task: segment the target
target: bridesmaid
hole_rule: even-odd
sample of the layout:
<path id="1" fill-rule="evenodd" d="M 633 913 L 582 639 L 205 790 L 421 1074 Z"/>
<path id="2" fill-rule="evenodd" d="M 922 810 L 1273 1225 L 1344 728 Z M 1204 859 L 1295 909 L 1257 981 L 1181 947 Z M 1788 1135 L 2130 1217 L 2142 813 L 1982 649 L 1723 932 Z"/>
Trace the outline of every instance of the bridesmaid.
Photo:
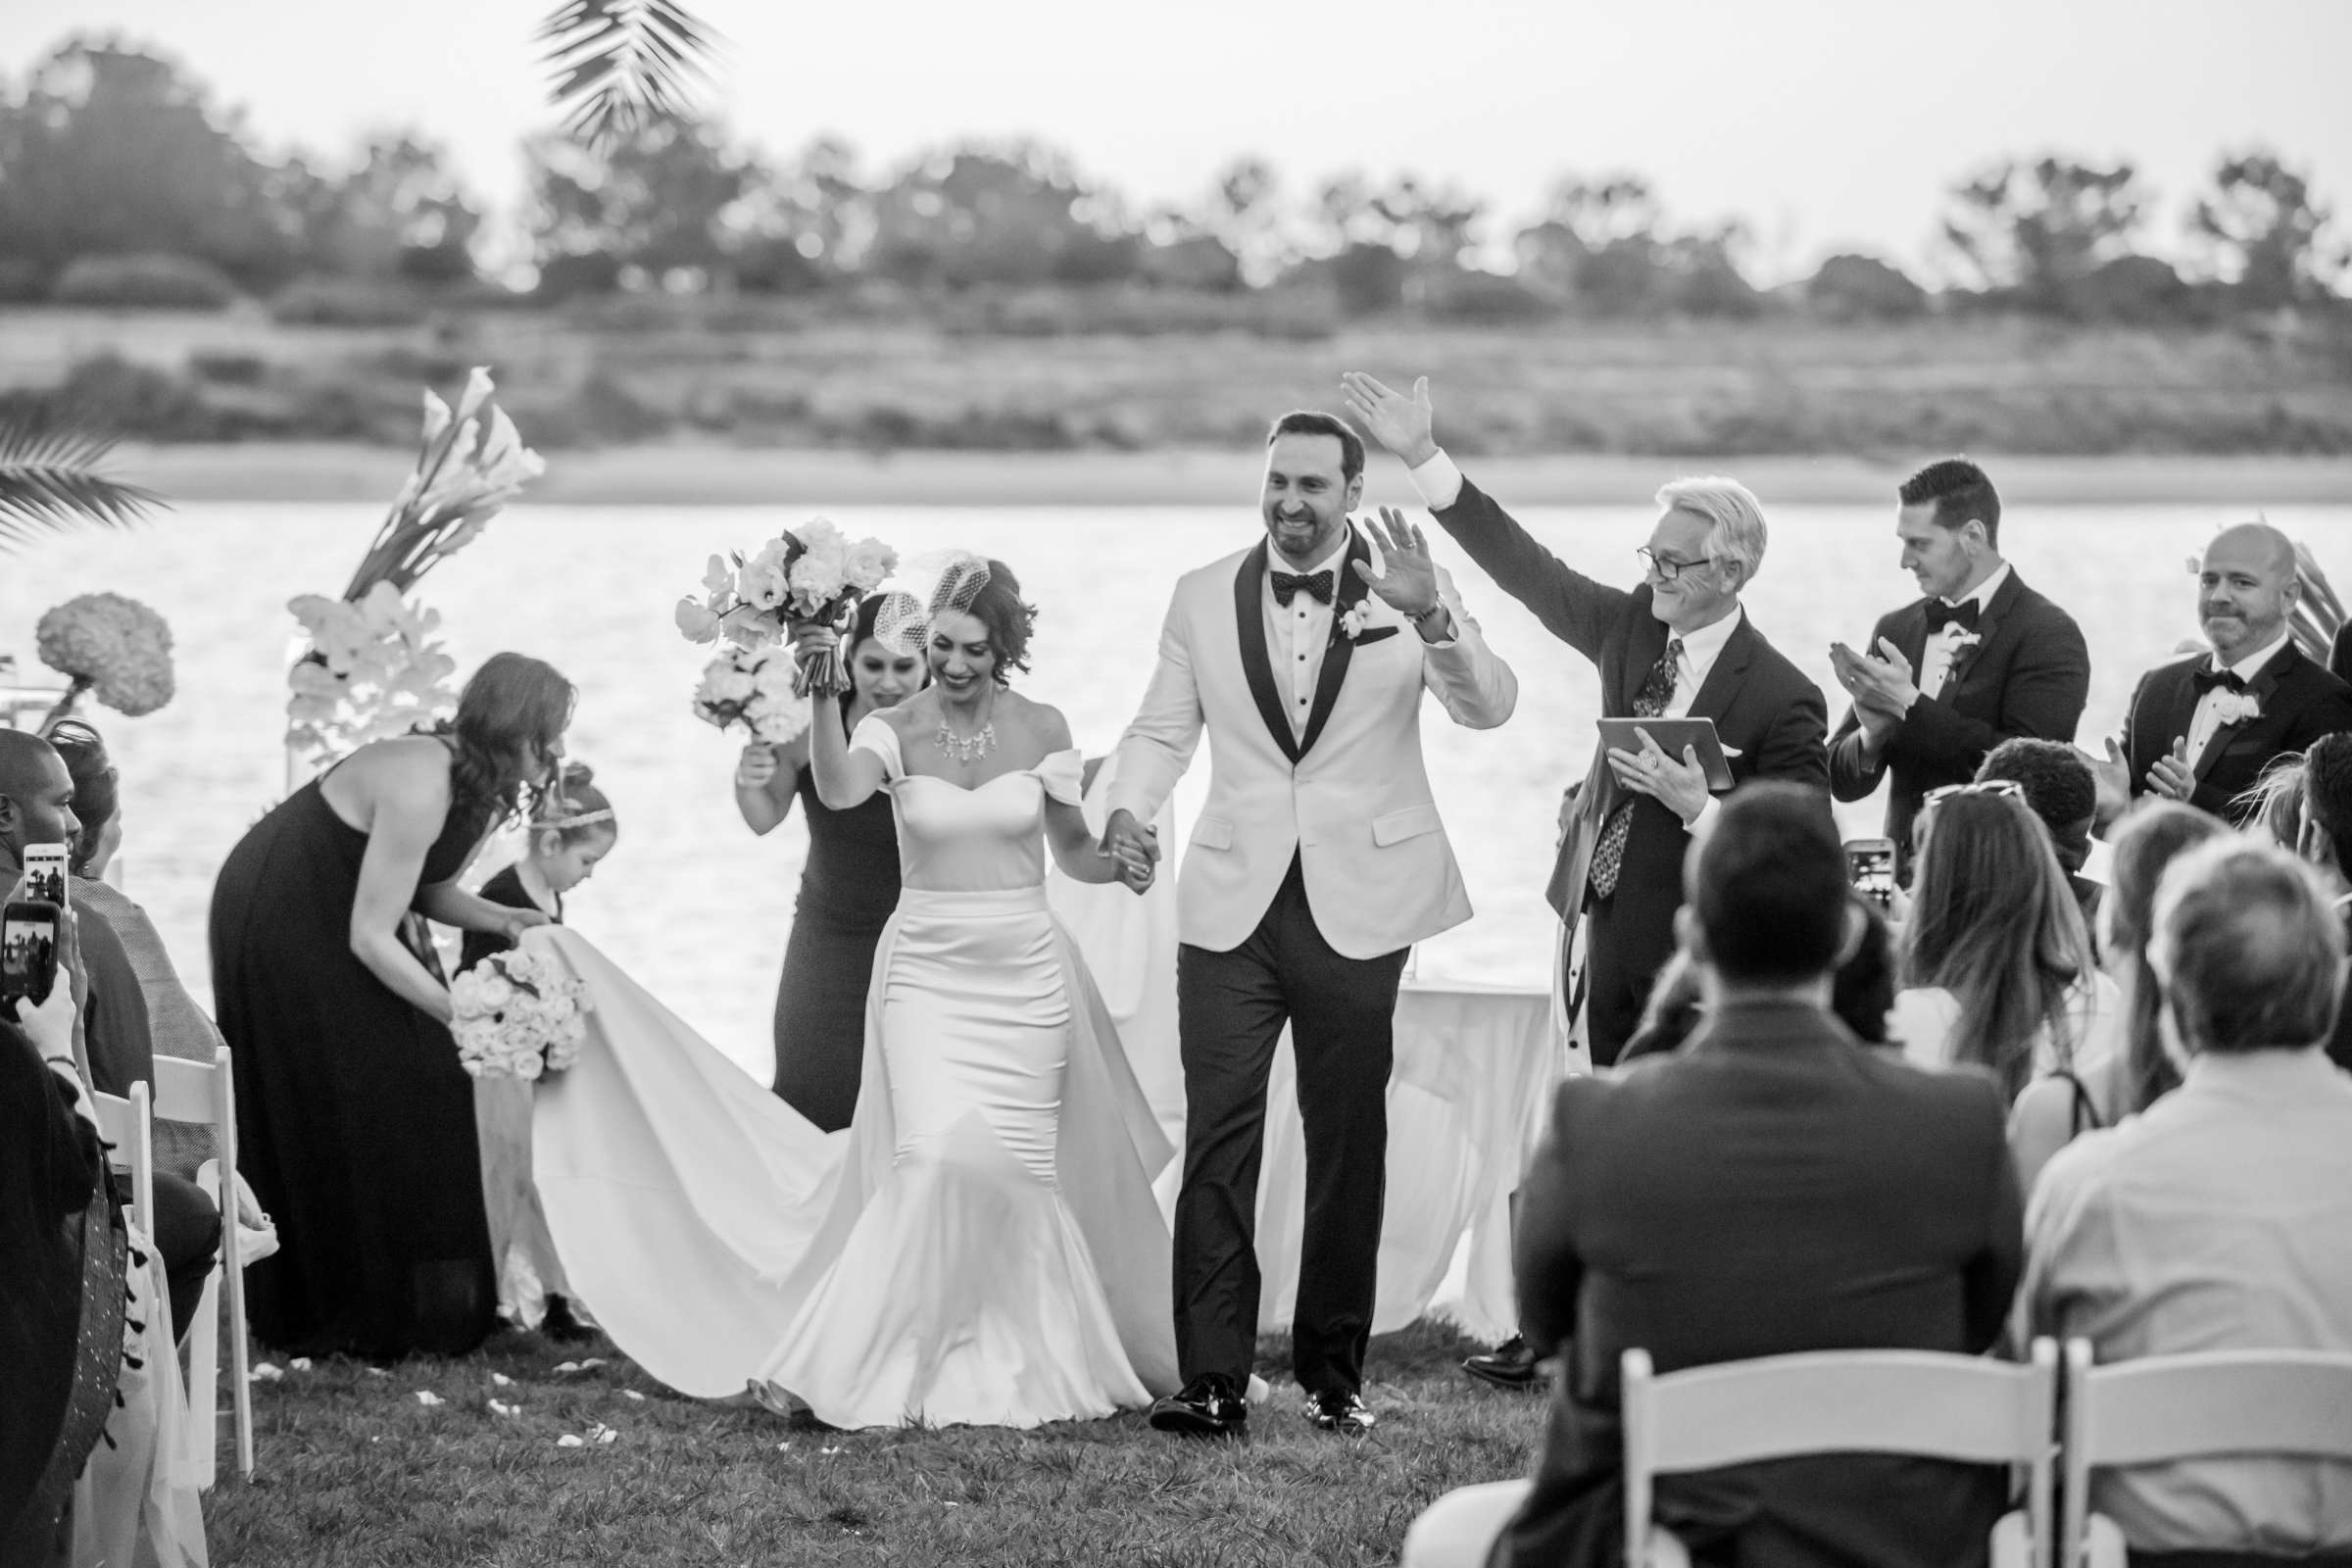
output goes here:
<path id="1" fill-rule="evenodd" d="M 496 1296 L 481 1186 L 472 1083 L 456 1058 L 448 990 L 401 941 L 400 926 L 412 907 L 445 924 L 511 937 L 548 917 L 536 909 L 502 908 L 459 888 L 457 879 L 493 826 L 515 815 L 558 764 L 576 694 L 562 674 L 539 661 L 505 652 L 490 658 L 465 687 L 453 725 L 364 746 L 272 809 L 233 848 L 215 887 L 209 929 L 219 1023 L 233 1052 L 241 1162 L 257 1200 L 275 1219 L 282 1250 L 251 1270 L 250 1320 L 262 1342 L 298 1355 L 346 1352 L 383 1361 L 416 1350 L 459 1355 L 478 1345 L 494 1323 Z"/>
<path id="2" fill-rule="evenodd" d="M 849 1126 L 859 1089 L 868 987 L 877 940 L 896 906 L 900 889 L 898 846 L 889 799 L 882 793 L 844 812 L 827 808 L 816 798 L 806 733 L 782 747 L 747 745 L 735 772 L 735 802 L 754 833 L 767 835 L 786 818 L 796 798 L 803 802 L 810 838 L 774 1015 L 775 1093 L 821 1130 L 832 1132 Z M 852 731 L 868 712 L 895 706 L 925 684 L 920 659 L 893 652 L 873 635 L 881 595 L 859 605 L 846 661 L 853 688 L 842 700 L 844 725 Z"/>

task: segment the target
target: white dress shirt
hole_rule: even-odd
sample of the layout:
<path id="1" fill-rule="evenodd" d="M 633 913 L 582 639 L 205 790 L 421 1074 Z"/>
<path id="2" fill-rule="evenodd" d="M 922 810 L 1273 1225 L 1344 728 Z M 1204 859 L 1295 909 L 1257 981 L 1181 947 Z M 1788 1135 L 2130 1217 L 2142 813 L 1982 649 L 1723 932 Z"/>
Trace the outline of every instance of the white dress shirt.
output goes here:
<path id="1" fill-rule="evenodd" d="M 1957 655 L 1980 638 L 1978 633 L 1949 622 L 1927 636 L 1923 646 L 1921 664 L 1915 684 L 1924 697 L 1936 698 L 1948 681 Z M 1939 602 L 1949 607 L 1975 603 L 1981 618 L 1994 595 L 2011 574 L 2011 567 L 2005 562 L 1972 592 L 1957 600 L 1943 599 Z"/>
<path id="2" fill-rule="evenodd" d="M 2238 695 L 2217 685 L 2203 695 L 2194 710 L 2186 737 L 2186 754 L 2192 769 L 2222 723 L 2219 710 L 2224 700 Z M 2217 655 L 2208 661 L 2208 667 L 2217 671 L 2226 668 L 2250 683 L 2263 666 L 2285 648 L 2291 639 L 2291 631 L 2283 629 L 2278 637 L 2255 652 L 2228 666 L 2220 665 Z"/>
<path id="3" fill-rule="evenodd" d="M 1680 636 L 1684 644 L 1674 693 L 1660 717 L 1687 717 L 1699 688 L 1743 616 L 1743 609 L 1736 604 L 1732 612 L 1718 621 L 1686 634 L 1669 631 L 1670 638 Z M 1464 476 L 1449 456 L 1441 448 L 1430 460 L 1409 469 L 1407 475 L 1426 506 L 1433 512 L 1450 507 L 1458 500 Z M 1719 800 L 1711 794 L 1688 826 L 1694 830 L 1718 809 Z"/>
<path id="4" fill-rule="evenodd" d="M 2052 1157 L 2035 1184 L 2027 1213 L 2028 1263 L 2022 1291 L 2034 1333 L 2090 1339 L 2099 1364 L 2173 1353 L 2233 1349 L 2352 1350 L 2352 1081 L 2317 1047 L 2194 1056 L 2180 1087 L 2112 1129 L 2081 1135 Z M 2285 1554 L 2352 1544 L 2352 1461 L 2226 1456 L 2097 1472 L 2089 1503 L 2114 1520 L 2134 1551 L 2200 1548 Z"/>
<path id="5" fill-rule="evenodd" d="M 1312 700 L 1333 627 L 1335 610 L 1301 588 L 1287 607 L 1280 605 L 1273 590 L 1272 572 L 1293 570 L 1287 560 L 1269 546 L 1269 567 L 1260 596 L 1270 661 L 1280 672 L 1278 689 L 1288 692 L 1287 708 L 1295 740 L 1302 738 L 1311 711 Z M 1332 552 L 1301 575 L 1327 570 L 1332 576 L 1335 602 L 1345 569 L 1350 532 L 1345 528 Z"/>

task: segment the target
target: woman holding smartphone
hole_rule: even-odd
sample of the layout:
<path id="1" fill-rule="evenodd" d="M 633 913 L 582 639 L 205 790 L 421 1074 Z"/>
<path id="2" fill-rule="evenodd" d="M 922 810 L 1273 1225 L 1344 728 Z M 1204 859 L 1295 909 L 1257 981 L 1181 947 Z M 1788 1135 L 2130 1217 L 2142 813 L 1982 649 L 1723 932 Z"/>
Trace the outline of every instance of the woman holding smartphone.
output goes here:
<path id="1" fill-rule="evenodd" d="M 559 763 L 576 693 L 568 680 L 540 661 L 502 652 L 468 680 L 447 730 L 368 743 L 275 808 L 232 850 L 216 886 L 209 928 L 218 1021 L 233 1052 L 241 1164 L 258 1200 L 276 1220 L 282 1250 L 251 1270 L 250 1320 L 263 1342 L 295 1354 L 351 1353 L 382 1361 L 412 1352 L 466 1353 L 490 1332 L 497 1301 L 481 1185 L 472 1090 L 448 1028 L 453 1008 L 446 984 L 400 937 L 411 908 L 448 925 L 512 937 L 548 916 L 490 904 L 456 883 L 492 827 L 516 815 Z"/>
<path id="2" fill-rule="evenodd" d="M 867 991 L 877 943 L 898 902 L 901 883 L 898 846 L 889 798 L 879 794 L 849 809 L 827 808 L 817 797 L 806 732 L 784 747 L 749 744 L 737 765 L 734 798 L 748 827 L 763 837 L 783 822 L 798 799 L 808 825 L 809 842 L 774 1012 L 774 1092 L 819 1129 L 830 1132 L 849 1126 L 860 1085 Z M 853 688 L 841 699 L 844 729 L 852 732 L 867 714 L 899 704 L 926 684 L 921 658 L 890 649 L 873 636 L 883 598 L 875 595 L 859 605 L 845 661 Z"/>

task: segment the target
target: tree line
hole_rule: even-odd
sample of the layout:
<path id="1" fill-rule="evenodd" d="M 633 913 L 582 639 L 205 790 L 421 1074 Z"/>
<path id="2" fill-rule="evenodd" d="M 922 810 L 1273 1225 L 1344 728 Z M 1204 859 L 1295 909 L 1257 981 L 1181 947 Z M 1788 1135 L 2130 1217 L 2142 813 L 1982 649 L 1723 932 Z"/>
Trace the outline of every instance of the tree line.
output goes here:
<path id="1" fill-rule="evenodd" d="M 406 291 L 505 298 L 515 270 L 540 301 L 629 292 L 798 295 L 853 290 L 924 298 L 985 290 L 1123 288 L 1203 295 L 1318 295 L 1344 313 L 1501 321 L 1552 315 L 1745 317 L 1792 305 L 1829 318 L 1897 318 L 1941 310 L 2000 309 L 2082 319 L 2209 320 L 2247 312 L 2340 310 L 2352 254 L 2303 170 L 2270 149 L 2224 154 L 2186 206 L 2180 263 L 2152 251 L 2158 200 L 2130 163 L 2104 167 L 2057 155 L 2002 160 L 1948 190 L 1941 229 L 1953 281 L 1933 289 L 1882 257 L 1835 255 L 1798 288 L 1765 292 L 1749 278 L 1753 239 L 1740 222 L 1677 223 L 1640 176 L 1562 177 L 1535 220 L 1503 233 L 1486 197 L 1447 183 L 1348 173 L 1294 188 L 1263 159 L 1237 159 L 1194 204 L 1147 206 L 1082 176 L 1064 155 L 1036 143 L 948 146 L 870 174 L 844 141 L 823 137 L 783 158 L 741 143 L 720 122 L 680 113 L 645 118 L 591 143 L 548 133 L 526 142 L 527 198 L 510 220 L 524 266 L 484 277 L 493 217 L 422 133 L 379 135 L 340 168 L 304 151 L 274 157 L 180 65 L 126 42 L 76 35 L 0 93 L 0 301 L 199 305 L 322 278 Z"/>

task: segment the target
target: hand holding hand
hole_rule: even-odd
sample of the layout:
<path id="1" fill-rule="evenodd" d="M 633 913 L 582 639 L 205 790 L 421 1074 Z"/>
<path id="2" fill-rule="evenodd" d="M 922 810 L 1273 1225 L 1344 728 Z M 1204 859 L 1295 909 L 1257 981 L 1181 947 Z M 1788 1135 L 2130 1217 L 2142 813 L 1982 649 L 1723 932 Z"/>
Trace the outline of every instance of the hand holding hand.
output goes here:
<path id="1" fill-rule="evenodd" d="M 1120 808 L 1109 812 L 1101 844 L 1101 853 L 1118 861 L 1120 882 L 1139 894 L 1147 890 L 1152 881 L 1159 853 L 1155 830 L 1142 825 L 1130 811 Z"/>
<path id="2" fill-rule="evenodd" d="M 1344 372 L 1341 383 L 1345 402 L 1351 415 L 1386 449 L 1415 468 L 1435 457 L 1439 449 L 1434 437 L 1434 409 L 1429 396 L 1427 376 L 1417 378 L 1410 398 L 1397 393 L 1364 372 Z"/>
<path id="3" fill-rule="evenodd" d="M 2189 800 L 2195 789 L 2195 780 L 2187 755 L 2186 741 L 2183 737 L 2176 740 L 2167 754 L 2158 758 L 2147 774 L 2145 781 L 2152 792 L 2166 799 L 2184 802 Z"/>
<path id="4" fill-rule="evenodd" d="M 1606 753 L 1611 767 L 1621 786 L 1656 800 L 1675 813 L 1687 826 L 1695 820 L 1710 797 L 1703 767 L 1699 763 L 1694 746 L 1687 747 L 1680 762 L 1663 751 L 1646 729 L 1638 729 L 1643 748 L 1638 753 L 1615 747 Z"/>
<path id="5" fill-rule="evenodd" d="M 1350 562 L 1353 570 L 1369 585 L 1370 591 L 1407 617 L 1419 618 L 1440 604 L 1435 565 L 1424 536 L 1394 508 L 1380 508 L 1377 522 L 1368 520 L 1363 525 L 1383 558 L 1383 570 L 1376 576 L 1364 561 Z"/>
<path id="6" fill-rule="evenodd" d="M 796 654 L 802 658 L 835 652 L 840 644 L 840 634 L 835 627 L 816 620 L 808 620 L 795 623 L 793 643 Z"/>
<path id="7" fill-rule="evenodd" d="M 739 759 L 734 781 L 737 788 L 763 789 L 776 777 L 779 765 L 774 749 L 764 743 L 753 742 L 746 745 Z"/>

